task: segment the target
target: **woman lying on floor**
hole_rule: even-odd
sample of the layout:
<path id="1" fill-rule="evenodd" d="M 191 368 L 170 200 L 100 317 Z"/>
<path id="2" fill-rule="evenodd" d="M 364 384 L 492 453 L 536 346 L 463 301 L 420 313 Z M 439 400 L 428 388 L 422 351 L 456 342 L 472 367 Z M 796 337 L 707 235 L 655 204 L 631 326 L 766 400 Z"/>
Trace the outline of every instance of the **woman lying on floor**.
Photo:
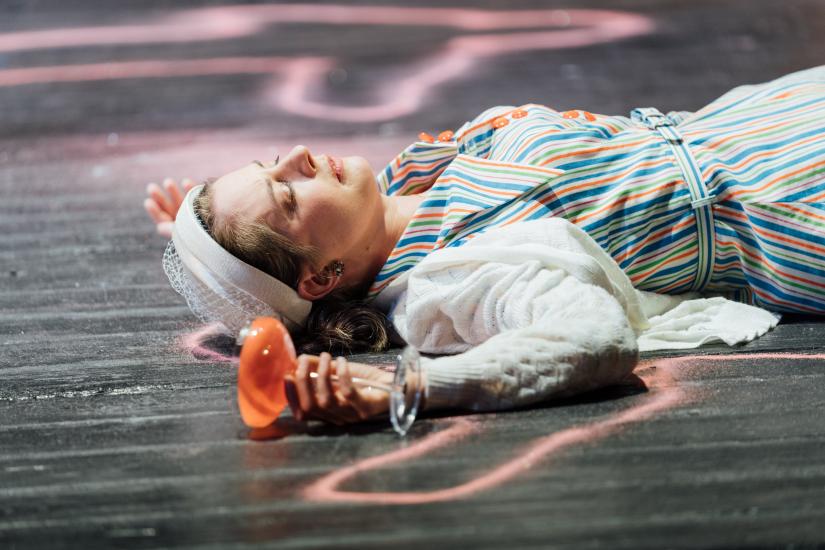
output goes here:
<path id="1" fill-rule="evenodd" d="M 776 325 L 778 312 L 825 313 L 825 67 L 817 67 L 762 84 L 738 87 L 695 113 L 635 109 L 629 118 L 577 111 L 560 112 L 541 105 L 491 108 L 453 133 L 423 134 L 376 176 L 364 158 L 317 155 L 300 145 L 278 161 L 251 163 L 200 186 L 185 182 L 186 197 L 173 180 L 150 186 L 146 207 L 161 231 L 173 235 L 163 261 L 173 286 L 202 320 L 219 321 L 232 333 L 255 316 L 277 314 L 287 323 L 300 353 L 321 355 L 316 383 L 307 356 L 301 356 L 295 378 L 294 416 L 346 422 L 387 412 L 386 397 L 357 391 L 345 396 L 328 380 L 331 370 L 381 380 L 391 376 L 374 367 L 331 359 L 330 353 L 385 350 L 395 335 L 424 353 L 453 355 L 421 360 L 429 378 L 424 409 L 496 410 L 525 405 L 618 382 L 634 369 L 639 350 L 694 347 L 710 341 L 747 342 Z"/>

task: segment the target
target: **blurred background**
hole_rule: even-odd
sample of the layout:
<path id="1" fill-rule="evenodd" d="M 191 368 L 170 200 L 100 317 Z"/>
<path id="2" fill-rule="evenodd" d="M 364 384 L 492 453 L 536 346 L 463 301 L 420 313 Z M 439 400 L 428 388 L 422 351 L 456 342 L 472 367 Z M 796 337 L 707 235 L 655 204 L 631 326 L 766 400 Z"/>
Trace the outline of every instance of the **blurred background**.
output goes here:
<path id="1" fill-rule="evenodd" d="M 0 0 L 0 449 L 0 546 L 143 544 L 162 546 L 290 540 L 293 548 L 393 542 L 409 517 L 396 509 L 369 508 L 376 536 L 368 538 L 364 509 L 302 504 L 294 496 L 302 484 L 335 465 L 397 445 L 390 429 L 355 438 L 294 436 L 272 447 L 248 441 L 231 403 L 234 380 L 231 368 L 196 361 L 176 337 L 198 328 L 183 300 L 170 289 L 159 263 L 165 244 L 142 209 L 146 183 L 169 177 L 202 179 L 284 152 L 300 142 L 316 153 L 365 155 L 377 171 L 420 133 L 454 129 L 488 107 L 536 102 L 558 109 L 622 115 L 641 105 L 667 110 L 696 110 L 737 85 L 761 82 L 825 62 L 825 3 L 821 0 L 554 0 L 278 3 L 147 0 Z M 676 525 L 718 544 L 743 520 L 757 543 L 771 525 L 751 516 L 726 485 L 689 493 L 660 484 L 657 500 L 633 495 L 634 490 L 601 490 L 615 481 L 620 462 L 628 479 L 659 479 L 679 456 L 621 455 L 582 473 L 544 477 L 460 505 L 416 509 L 427 528 L 407 533 L 410 545 L 477 534 L 474 545 L 500 547 L 518 535 L 526 545 L 560 540 L 580 549 L 593 536 L 609 547 L 669 546 L 665 525 Z M 409 470 L 411 483 L 439 486 L 461 479 L 468 457 L 484 458 L 473 467 L 484 469 L 531 436 L 610 411 L 612 406 L 595 404 L 502 416 L 483 450 L 458 451 L 424 471 Z M 801 488 L 782 508 L 800 510 L 796 525 L 817 501 Z M 668 440 L 676 449 L 682 436 L 702 441 L 707 432 L 678 425 Z M 735 467 L 726 457 L 689 465 L 699 476 L 709 465 Z M 597 528 L 581 519 L 592 515 L 616 520 Z M 550 493 L 579 506 L 554 508 Z M 572 479 L 593 479 L 596 485 L 567 486 Z M 713 523 L 732 509 L 731 523 Z M 616 526 L 631 525 L 612 539 Z"/>

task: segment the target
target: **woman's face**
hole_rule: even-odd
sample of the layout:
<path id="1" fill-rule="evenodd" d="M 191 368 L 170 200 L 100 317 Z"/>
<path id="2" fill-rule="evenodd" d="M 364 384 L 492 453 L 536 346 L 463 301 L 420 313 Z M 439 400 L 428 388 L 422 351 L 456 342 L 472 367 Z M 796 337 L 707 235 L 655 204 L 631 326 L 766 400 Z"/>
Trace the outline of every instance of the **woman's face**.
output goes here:
<path id="1" fill-rule="evenodd" d="M 369 238 L 369 233 L 383 217 L 380 194 L 370 165 L 364 158 L 354 156 L 339 158 L 326 155 L 312 155 L 305 146 L 296 146 L 289 154 L 278 161 L 254 162 L 218 178 L 213 184 L 212 202 L 215 215 L 219 223 L 223 216 L 240 216 L 250 221 L 262 219 L 274 230 L 300 243 L 317 247 L 324 262 L 358 253 L 357 248 Z"/>

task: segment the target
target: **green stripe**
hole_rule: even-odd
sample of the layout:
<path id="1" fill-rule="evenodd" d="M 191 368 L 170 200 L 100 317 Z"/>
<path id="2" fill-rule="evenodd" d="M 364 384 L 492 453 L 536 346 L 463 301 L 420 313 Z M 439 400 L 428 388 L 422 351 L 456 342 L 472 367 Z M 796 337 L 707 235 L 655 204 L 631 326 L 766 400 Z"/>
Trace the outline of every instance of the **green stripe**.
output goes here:
<path id="1" fill-rule="evenodd" d="M 656 264 L 666 263 L 668 259 L 688 250 L 696 247 L 696 243 L 690 242 L 679 248 L 673 251 L 668 252 L 666 256 L 660 256 L 644 264 L 637 265 L 624 271 L 629 275 L 636 274 L 649 269 Z"/>

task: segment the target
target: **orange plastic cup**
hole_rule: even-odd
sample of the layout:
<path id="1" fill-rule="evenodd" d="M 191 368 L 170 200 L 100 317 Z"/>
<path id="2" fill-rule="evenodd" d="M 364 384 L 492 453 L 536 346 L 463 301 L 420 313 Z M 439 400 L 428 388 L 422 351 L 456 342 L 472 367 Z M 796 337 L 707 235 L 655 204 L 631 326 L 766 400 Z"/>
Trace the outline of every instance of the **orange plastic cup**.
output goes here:
<path id="1" fill-rule="evenodd" d="M 263 428 L 273 424 L 288 404 L 286 394 L 285 377 L 295 373 L 297 360 L 295 349 L 288 331 L 279 320 L 271 317 L 258 317 L 241 333 L 242 345 L 238 375 L 238 403 L 243 423 L 252 428 Z M 385 391 L 390 395 L 390 413 L 393 426 L 400 435 L 405 435 L 416 416 L 421 396 L 426 383 L 419 365 L 418 353 L 409 346 L 398 356 L 395 377 L 392 385 L 352 376 L 350 380 L 356 386 Z M 318 367 L 319 357 L 309 356 L 309 365 L 312 370 Z M 338 377 L 333 368 L 329 378 L 337 383 Z M 310 377 L 317 378 L 317 372 L 309 372 Z"/>
<path id="2" fill-rule="evenodd" d="M 296 353 L 288 329 L 278 320 L 271 317 L 259 317 L 252 322 L 243 341 L 238 372 L 238 403 L 242 419 L 247 426 L 255 428 L 265 427 L 273 423 L 288 404 L 285 388 L 285 376 L 295 370 L 297 363 Z"/>

